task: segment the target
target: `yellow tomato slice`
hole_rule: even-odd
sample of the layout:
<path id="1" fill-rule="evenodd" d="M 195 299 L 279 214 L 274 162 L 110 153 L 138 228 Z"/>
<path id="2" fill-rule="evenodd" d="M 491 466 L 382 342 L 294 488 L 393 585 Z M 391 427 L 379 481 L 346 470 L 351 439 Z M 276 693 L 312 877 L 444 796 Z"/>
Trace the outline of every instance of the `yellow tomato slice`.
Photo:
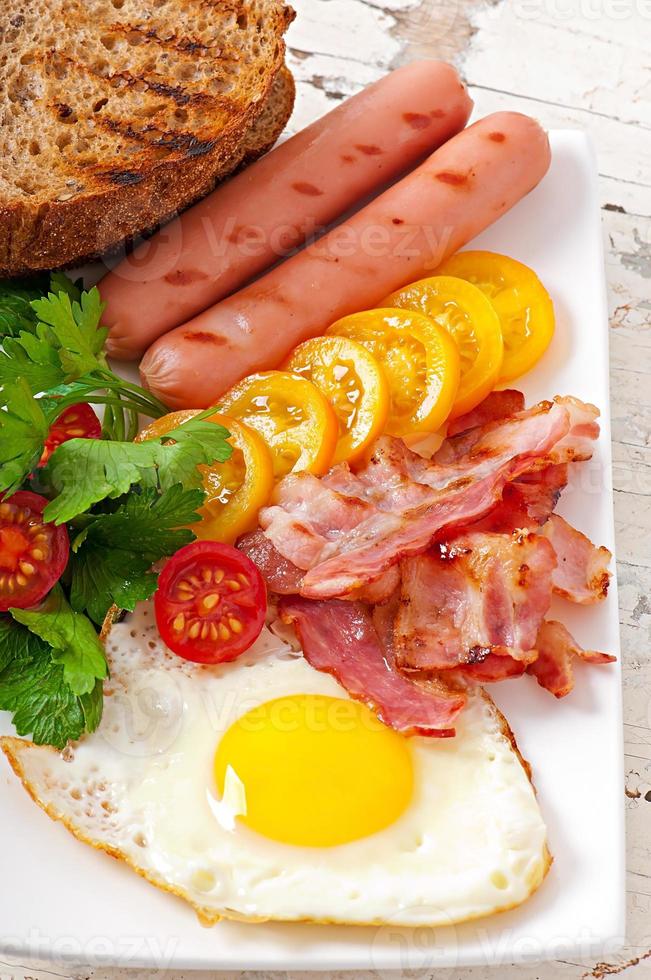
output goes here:
<path id="1" fill-rule="evenodd" d="M 306 379 L 284 371 L 271 371 L 248 376 L 226 393 L 220 401 L 220 407 L 230 415 L 240 419 L 260 434 L 271 451 L 275 475 L 278 480 L 291 471 L 306 471 L 319 475 L 327 471 L 332 463 L 338 437 L 338 421 L 333 409 L 318 388 Z"/>
<path id="2" fill-rule="evenodd" d="M 390 408 L 386 431 L 394 436 L 404 436 L 411 433 L 435 431 L 445 422 L 453 406 L 459 385 L 460 373 L 460 360 L 456 345 L 448 333 L 429 317 L 416 311 L 395 308 L 368 310 L 342 318 L 333 324 L 326 333 L 351 338 L 364 346 L 381 364 L 389 384 L 390 396 Z"/>
<path id="3" fill-rule="evenodd" d="M 232 543 L 242 534 L 256 527 L 259 509 L 268 503 L 274 484 L 274 473 L 271 455 L 264 441 L 258 433 L 239 420 L 215 413 L 210 419 L 228 429 L 230 433 L 228 441 L 233 447 L 231 457 L 225 462 L 212 465 L 203 464 L 198 467 L 203 477 L 203 487 L 206 494 L 205 503 L 199 510 L 202 519 L 191 527 L 198 538 Z M 136 438 L 138 442 L 160 437 L 199 414 L 199 410 L 183 410 L 171 413 L 150 423 Z"/>
<path id="4" fill-rule="evenodd" d="M 471 410 L 491 392 L 499 378 L 503 356 L 503 342 L 499 319 L 490 302 L 479 288 L 461 279 L 448 276 L 435 276 L 412 283 L 393 293 L 383 301 L 382 307 L 393 306 L 415 310 L 425 314 L 450 333 L 459 350 L 461 375 L 459 386 L 450 417 L 455 418 Z"/>
<path id="5" fill-rule="evenodd" d="M 325 396 L 333 407 L 339 423 L 339 434 L 333 463 L 357 459 L 383 431 L 388 417 L 390 399 L 388 382 L 376 358 L 360 343 L 343 336 L 329 336 L 311 339 L 299 345 L 291 354 L 285 365 L 286 369 L 311 381 Z"/>
<path id="6" fill-rule="evenodd" d="M 474 284 L 489 298 L 500 319 L 504 344 L 504 356 L 500 377 L 501 382 L 511 381 L 530 370 L 542 356 L 552 339 L 555 325 L 554 307 L 551 298 L 533 270 L 522 263 L 499 253 L 471 250 L 454 254 L 437 270 L 437 275 L 456 276 Z"/>
<path id="7" fill-rule="evenodd" d="M 150 439 L 159 438 L 165 435 L 169 432 L 200 413 L 199 409 L 187 410 L 180 410 L 172 412 L 152 421 L 139 432 L 135 437 L 134 442 L 138 443 L 146 441 Z"/>

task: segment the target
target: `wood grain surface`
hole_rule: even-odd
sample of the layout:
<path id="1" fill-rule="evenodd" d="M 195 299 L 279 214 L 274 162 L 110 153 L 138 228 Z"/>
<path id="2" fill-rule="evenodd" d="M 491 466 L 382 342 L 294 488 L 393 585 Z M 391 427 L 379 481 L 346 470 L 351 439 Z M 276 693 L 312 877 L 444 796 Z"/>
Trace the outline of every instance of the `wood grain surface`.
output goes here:
<path id="1" fill-rule="evenodd" d="M 464 74 L 476 103 L 476 116 L 501 108 L 518 109 L 537 116 L 547 127 L 580 127 L 590 132 L 597 147 L 609 291 L 614 470 L 626 729 L 626 783 L 621 792 L 627 811 L 628 857 L 628 923 L 626 948 L 605 963 L 558 960 L 552 963 L 414 973 L 404 975 L 450 980 L 596 980 L 621 973 L 633 980 L 651 979 L 651 232 L 651 3 L 646 0 L 522 0 L 481 3 L 476 0 L 426 0 L 421 5 L 404 0 L 292 0 L 299 14 L 289 33 L 289 62 L 298 82 L 298 99 L 290 130 L 300 128 L 394 66 L 423 55 L 453 60 Z M 65 969 L 52 963 L 35 970 L 26 965 L 0 963 L 0 980 L 24 980 L 71 976 Z M 154 975 L 162 980 L 182 980 L 181 973 L 89 969 L 75 974 L 100 980 L 144 980 Z M 301 980 L 307 974 L 248 974 L 249 980 Z M 197 980 L 211 976 L 239 980 L 244 974 L 186 974 Z M 377 978 L 378 973 L 332 975 L 344 980 Z M 599 819 L 599 786 L 594 786 L 595 820 Z"/>

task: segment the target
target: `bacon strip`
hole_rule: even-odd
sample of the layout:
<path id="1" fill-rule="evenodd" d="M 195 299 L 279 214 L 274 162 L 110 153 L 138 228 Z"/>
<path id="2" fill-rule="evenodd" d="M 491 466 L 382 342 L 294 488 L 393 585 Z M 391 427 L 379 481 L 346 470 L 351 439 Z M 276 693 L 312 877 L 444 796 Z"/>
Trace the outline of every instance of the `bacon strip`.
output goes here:
<path id="1" fill-rule="evenodd" d="M 425 551 L 435 537 L 442 538 L 488 514 L 501 499 L 506 485 L 530 472 L 563 465 L 573 458 L 585 458 L 595 425 L 594 409 L 570 398 L 545 403 L 499 422 L 487 425 L 469 453 L 448 466 L 428 461 L 409 451 L 401 440 L 381 439 L 370 463 L 356 474 L 338 466 L 323 481 L 304 473 L 284 478 L 277 490 L 277 504 L 261 511 L 260 524 L 279 552 L 306 572 L 300 594 L 313 598 L 343 597 L 373 582 L 402 558 Z M 576 438 L 570 438 L 570 429 L 576 429 Z M 562 470 L 554 470 L 557 482 Z M 520 507 L 530 506 L 523 498 Z M 527 484 L 523 480 L 519 496 Z"/>
<path id="2" fill-rule="evenodd" d="M 452 420 L 448 426 L 447 435 L 449 439 L 467 431 L 481 427 L 493 422 L 501 420 L 524 410 L 525 406 L 525 399 L 523 393 L 514 389 L 506 389 L 499 391 L 493 391 L 477 406 L 471 411 Z"/>
<path id="3" fill-rule="evenodd" d="M 568 463 L 589 458 L 599 432 L 596 408 L 572 398 L 559 398 L 522 411 L 522 395 L 514 391 L 497 393 L 450 428 L 452 435 L 431 461 L 415 454 L 400 439 L 380 438 L 369 461 L 355 471 L 343 463 L 320 479 L 308 474 L 291 474 L 278 485 L 274 505 L 260 512 L 261 531 L 240 544 L 262 567 L 272 591 L 301 592 L 280 602 L 281 618 L 295 626 L 307 659 L 315 668 L 332 674 L 353 697 L 371 706 L 383 722 L 401 732 L 446 736 L 454 734 L 453 724 L 467 697 L 454 686 L 498 681 L 528 672 L 559 698 L 573 687 L 573 656 L 598 664 L 615 659 L 597 651 L 583 651 L 560 623 L 544 620 L 554 590 L 578 602 L 593 602 L 606 595 L 609 555 L 552 512 L 567 481 Z"/>
<path id="4" fill-rule="evenodd" d="M 589 403 L 585 403 L 571 396 L 557 397 L 553 401 L 558 405 L 564 408 L 568 413 L 570 424 L 568 433 L 555 447 L 549 459 L 549 463 L 561 463 L 587 461 L 592 457 L 594 441 L 599 437 L 600 429 L 596 420 L 600 414 L 597 407 Z"/>
<path id="5" fill-rule="evenodd" d="M 445 444 L 449 449 L 461 445 L 461 440 L 456 441 L 456 437 L 472 430 L 478 431 L 493 422 L 500 422 L 508 417 L 524 411 L 524 394 L 514 388 L 508 388 L 504 391 L 493 391 L 471 411 L 452 420 L 448 425 L 447 436 Z M 473 445 L 471 440 L 467 446 Z M 459 455 L 455 451 L 454 456 Z"/>
<path id="6" fill-rule="evenodd" d="M 537 634 L 551 603 L 552 574 L 556 561 L 553 549 L 546 540 L 531 532 L 519 531 L 512 535 L 473 532 L 460 536 L 430 552 L 402 563 L 402 587 L 395 627 L 396 662 L 402 668 L 442 670 L 467 664 L 480 665 L 493 655 L 526 663 L 533 660 Z M 516 672 L 512 665 L 497 665 L 493 660 L 483 671 L 476 669 L 470 673 L 500 676 Z"/>
<path id="7" fill-rule="evenodd" d="M 343 495 L 331 489 L 327 483 L 309 473 L 301 472 L 296 474 L 290 474 L 281 481 L 276 490 L 279 505 L 262 509 L 259 516 L 260 525 L 280 553 L 299 568 L 306 570 L 319 562 L 324 548 L 329 544 L 336 545 L 341 538 L 374 514 L 375 508 L 358 497 Z"/>
<path id="8" fill-rule="evenodd" d="M 473 442 L 465 452 L 456 454 L 454 460 L 442 464 L 436 456 L 431 462 L 415 455 L 409 470 L 410 477 L 435 489 L 444 489 L 452 481 L 467 478 L 482 479 L 507 462 L 523 456 L 528 457 L 529 465 L 513 475 L 511 479 L 530 470 L 540 469 L 545 466 L 574 459 L 578 452 L 585 452 L 585 437 L 583 433 L 575 440 L 568 437 L 573 424 L 573 408 L 557 401 L 542 402 L 523 412 L 473 430 Z"/>
<path id="9" fill-rule="evenodd" d="M 373 605 L 379 605 L 389 601 L 396 592 L 400 585 L 400 574 L 398 566 L 392 566 L 385 571 L 377 580 L 369 583 L 350 595 L 346 597 L 355 601 L 361 601 Z"/>
<path id="10" fill-rule="evenodd" d="M 466 664 L 456 669 L 453 674 L 480 684 L 497 682 L 521 676 L 525 673 L 528 666 L 526 660 L 519 660 L 509 655 L 502 655 L 490 652 L 484 660 L 475 664 Z"/>
<path id="11" fill-rule="evenodd" d="M 532 524 L 540 526 L 547 520 L 553 511 L 568 480 L 568 463 L 558 463 L 529 473 L 525 473 L 509 486 L 518 495 Z"/>
<path id="12" fill-rule="evenodd" d="M 587 536 L 576 529 L 560 516 L 553 514 L 546 522 L 541 532 L 551 543 L 557 555 L 557 567 L 553 576 L 554 591 L 570 601 L 581 604 L 591 604 L 606 598 L 610 580 L 608 568 L 612 555 L 607 548 L 594 546 Z"/>
<path id="13" fill-rule="evenodd" d="M 377 440 L 372 454 L 366 465 L 355 473 L 351 472 L 347 464 L 339 464 L 321 479 L 331 489 L 348 496 L 352 496 L 372 504 L 379 509 L 390 512 L 402 512 L 426 503 L 431 497 L 431 486 L 418 481 L 423 465 L 433 472 L 435 467 L 408 448 L 402 439 L 385 436 Z M 449 479 L 448 472 L 441 472 L 438 482 L 443 486 Z"/>
<path id="14" fill-rule="evenodd" d="M 380 720 L 401 733 L 445 737 L 454 735 L 453 722 L 465 705 L 465 693 L 452 691 L 440 683 L 413 682 L 400 673 L 395 666 L 390 645 L 382 645 L 369 611 L 362 604 L 340 601 L 314 602 L 298 597 L 280 600 L 280 613 L 284 622 L 293 623 L 303 648 L 304 656 L 315 669 L 332 674 L 353 699 L 364 702 L 377 713 Z"/>
<path id="15" fill-rule="evenodd" d="M 472 454 L 473 448 L 491 432 L 501 433 L 503 422 L 515 422 L 519 416 L 525 415 L 523 394 L 514 390 L 491 393 L 473 412 L 452 421 L 448 428 L 448 436 L 434 457 L 437 463 L 448 464 Z M 558 445 L 565 459 L 558 458 L 556 462 L 567 462 L 590 458 L 592 451 L 591 443 L 599 437 L 599 427 L 596 421 L 600 414 L 596 406 L 581 401 L 571 396 L 556 396 L 553 402 L 567 411 L 570 423 L 566 440 Z M 543 402 L 528 412 L 551 406 L 550 402 Z M 512 406 L 513 412 L 507 411 Z"/>
<path id="16" fill-rule="evenodd" d="M 263 576 L 269 591 L 278 595 L 294 595 L 299 593 L 305 572 L 280 554 L 266 535 L 259 529 L 239 537 L 236 547 L 254 562 Z M 379 604 L 388 601 L 400 586 L 399 568 L 395 566 L 388 569 L 375 581 L 346 597 L 355 601 L 363 601 L 370 604 Z"/>
<path id="17" fill-rule="evenodd" d="M 563 624 L 553 620 L 542 623 L 537 639 L 538 657 L 526 670 L 535 677 L 540 685 L 560 699 L 570 693 L 574 685 L 573 657 L 577 657 L 593 664 L 603 664 L 615 661 L 616 657 L 596 651 L 586 651 L 581 648 Z"/>
<path id="18" fill-rule="evenodd" d="M 496 533 L 512 533 L 519 529 L 535 530 L 549 519 L 567 482 L 567 464 L 549 465 L 543 469 L 524 474 L 504 487 L 501 501 L 483 518 L 472 526 L 472 530 L 479 530 Z"/>
<path id="19" fill-rule="evenodd" d="M 281 554 L 263 532 L 259 529 L 239 537 L 236 544 L 238 549 L 257 565 L 270 591 L 280 595 L 291 595 L 299 592 L 304 572 Z"/>
<path id="20" fill-rule="evenodd" d="M 489 512 L 501 498 L 505 485 L 529 469 L 534 461 L 550 452 L 568 430 L 567 411 L 554 405 L 523 414 L 507 442 L 508 448 L 499 445 L 506 437 L 489 434 L 490 445 L 478 446 L 478 460 L 462 461 L 452 467 L 431 466 L 418 457 L 412 461 L 411 470 L 417 471 L 422 483 L 436 485 L 428 501 L 408 511 L 386 512 L 377 510 L 336 542 L 325 546 L 317 563 L 306 574 L 301 591 L 303 595 L 318 598 L 341 596 L 378 577 L 383 570 L 403 558 L 424 552 L 435 537 L 450 537 L 457 528 L 466 526 Z M 447 482 L 443 482 L 441 470 L 447 472 Z M 283 550 L 282 545 L 275 539 L 276 546 Z"/>

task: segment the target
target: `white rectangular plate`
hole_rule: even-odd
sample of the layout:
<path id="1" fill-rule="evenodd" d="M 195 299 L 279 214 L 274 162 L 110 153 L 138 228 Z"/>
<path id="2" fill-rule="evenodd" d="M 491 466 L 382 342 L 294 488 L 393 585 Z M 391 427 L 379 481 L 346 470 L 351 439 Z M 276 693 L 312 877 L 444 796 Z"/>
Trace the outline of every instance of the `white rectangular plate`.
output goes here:
<path id="1" fill-rule="evenodd" d="M 3 842 L 0 959 L 21 962 L 39 957 L 80 964 L 119 964 L 156 969 L 394 969 L 509 963 L 538 959 L 594 955 L 606 960 L 624 940 L 624 884 L 623 763 L 620 664 L 599 668 L 578 666 L 575 692 L 559 703 L 530 679 L 494 685 L 491 692 L 512 725 L 524 756 L 531 761 L 555 861 L 542 889 L 523 907 L 485 920 L 443 930 L 222 923 L 211 929 L 201 928 L 189 906 L 156 890 L 116 861 L 82 846 L 34 805 L 1 758 L 0 832 Z M 578 131 L 552 132 L 553 164 L 542 185 L 472 244 L 508 254 L 534 267 L 551 292 L 557 313 L 557 335 L 541 364 L 521 382 L 529 403 L 558 394 L 572 394 L 600 406 L 602 431 L 593 462 L 578 467 L 558 509 L 597 543 L 614 550 L 608 370 L 607 313 L 594 155 L 586 136 Z M 561 617 L 583 646 L 619 654 L 617 590 L 614 581 L 606 602 L 590 609 L 563 604 Z M 1 727 L 6 734 L 12 731 L 5 715 Z"/>

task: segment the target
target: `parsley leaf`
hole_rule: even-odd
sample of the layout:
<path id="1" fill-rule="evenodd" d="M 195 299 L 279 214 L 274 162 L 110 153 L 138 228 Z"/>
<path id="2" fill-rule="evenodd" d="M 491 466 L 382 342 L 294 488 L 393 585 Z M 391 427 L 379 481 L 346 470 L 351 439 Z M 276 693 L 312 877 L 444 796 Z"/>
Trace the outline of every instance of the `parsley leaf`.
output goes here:
<path id="1" fill-rule="evenodd" d="M 49 744 L 62 749 L 68 740 L 76 740 L 86 731 L 94 731 L 100 723 L 102 711 L 102 681 L 96 681 L 92 691 L 80 697 L 75 696 L 65 679 L 63 666 L 52 661 L 52 650 L 47 643 L 8 616 L 0 615 L 0 708 L 13 712 L 13 723 L 19 736 L 31 735 L 35 744 Z"/>
<path id="2" fill-rule="evenodd" d="M 78 611 L 85 611 L 95 623 L 101 624 L 109 608 L 114 603 L 120 608 L 132 611 L 138 602 L 148 599 L 156 590 L 157 576 L 150 571 L 151 563 L 130 551 L 121 549 L 109 550 L 91 545 L 82 549 L 73 564 L 70 598 L 73 608 Z"/>
<path id="3" fill-rule="evenodd" d="M 167 433 L 164 438 L 165 442 L 156 460 L 158 484 L 164 490 L 180 482 L 185 487 L 195 487 L 201 485 L 202 475 L 197 469 L 198 464 L 209 464 L 226 462 L 232 454 L 232 448 L 227 441 L 230 434 L 226 428 L 200 417 L 186 421 L 178 428 Z"/>
<path id="4" fill-rule="evenodd" d="M 48 275 L 41 275 L 27 280 L 13 279 L 0 281 L 0 338 L 15 337 L 23 331 L 34 332 L 38 319 L 31 302 L 44 296 L 48 290 Z M 61 292 L 67 293 L 71 299 L 79 301 L 83 286 L 81 279 L 74 284 L 64 272 L 53 272 L 49 277 L 49 288 L 51 292 L 57 294 Z"/>
<path id="5" fill-rule="evenodd" d="M 130 439 L 137 433 L 138 413 L 156 417 L 166 414 L 166 406 L 148 391 L 119 377 L 109 369 L 104 352 L 104 345 L 108 331 L 100 325 L 104 305 L 96 287 L 84 292 L 81 281 L 74 283 L 61 273 L 53 273 L 50 282 L 51 291 L 45 296 L 30 300 L 31 292 L 10 299 L 11 304 L 22 303 L 20 314 L 7 313 L 9 320 L 2 329 L 2 285 L 0 281 L 0 340 L 5 336 L 0 352 L 0 408 L 13 409 L 11 384 L 18 378 L 24 379 L 34 395 L 49 394 L 77 384 L 84 392 L 67 392 L 62 410 L 83 400 L 106 405 L 103 427 L 103 437 L 122 440 L 127 432 Z"/>
<path id="6" fill-rule="evenodd" d="M 19 664 L 0 675 L 0 707 L 13 712 L 13 723 L 19 736 L 31 734 L 35 744 L 49 744 L 62 749 L 69 739 L 78 740 L 85 728 L 85 718 L 80 701 L 72 692 L 64 679 L 62 667 L 53 663 L 47 652 L 27 664 Z"/>
<path id="7" fill-rule="evenodd" d="M 188 489 L 197 486 L 202 478 L 197 466 L 203 463 L 223 462 L 229 458 L 232 450 L 227 441 L 228 433 L 222 426 L 200 419 L 191 419 L 159 440 L 152 440 L 141 443 L 72 439 L 62 444 L 54 451 L 46 468 L 46 476 L 57 496 L 49 503 L 44 512 L 45 520 L 63 523 L 86 511 L 94 504 L 107 498 L 114 499 L 126 493 L 133 484 L 143 483 L 149 487 L 157 486 L 164 490 L 179 483 Z"/>
<path id="8" fill-rule="evenodd" d="M 8 615 L 0 614 L 0 674 L 11 663 L 28 662 L 33 658 L 32 643 L 33 639 L 29 631 L 20 628 Z"/>
<path id="9" fill-rule="evenodd" d="M 31 306 L 31 302 L 42 295 L 47 287 L 47 278 L 39 276 L 39 279 L 27 281 L 15 280 L 0 281 L 0 338 L 16 336 L 20 331 L 33 329 L 36 322 L 36 315 Z"/>
<path id="10" fill-rule="evenodd" d="M 64 380 L 64 373 L 61 367 L 57 353 L 49 344 L 43 343 L 37 335 L 22 331 L 15 337 L 6 337 L 0 355 L 0 385 L 5 386 L 2 396 L 4 404 L 11 405 L 11 396 L 6 386 L 18 377 L 24 378 L 33 394 L 53 388 Z"/>
<path id="11" fill-rule="evenodd" d="M 92 691 L 86 694 L 81 695 L 78 699 L 84 716 L 85 728 L 86 732 L 92 732 L 96 730 L 101 720 L 103 712 L 103 681 L 98 678 Z"/>
<path id="12" fill-rule="evenodd" d="M 102 500 L 121 496 L 129 490 L 131 485 L 140 481 L 143 469 L 154 465 L 154 443 L 139 444 L 79 439 L 72 439 L 62 444 L 54 451 L 45 469 L 45 475 L 57 496 L 46 506 L 44 513 L 45 520 L 63 523 L 86 511 L 94 504 Z"/>
<path id="13" fill-rule="evenodd" d="M 32 300 L 29 307 L 34 317 L 34 325 L 24 324 L 28 329 L 14 329 L 13 336 L 6 336 L 0 356 L 0 385 L 4 385 L 3 404 L 11 405 L 10 394 L 6 389 L 6 385 L 20 376 L 27 381 L 33 393 L 48 391 L 63 384 L 90 375 L 90 388 L 101 388 L 103 378 L 92 378 L 93 372 L 105 370 L 105 360 L 102 352 L 107 330 L 99 327 L 103 307 L 97 288 L 81 293 L 78 287 L 65 278 L 65 285 L 53 275 L 53 283 L 58 287 L 64 286 L 58 294 L 50 293 L 44 298 Z"/>
<path id="14" fill-rule="evenodd" d="M 55 587 L 49 595 L 43 607 L 37 610 L 10 609 L 11 614 L 16 621 L 22 624 L 52 647 L 51 655 L 53 662 L 63 666 L 63 679 L 76 696 L 92 693 L 98 680 L 107 676 L 108 670 L 103 648 L 94 627 L 88 618 L 72 609 L 68 604 L 59 586 Z"/>
<path id="15" fill-rule="evenodd" d="M 130 493 L 114 512 L 96 516 L 73 543 L 72 580 L 70 598 L 72 608 L 84 611 L 100 625 L 113 602 L 122 609 L 133 610 L 137 602 L 149 598 L 156 589 L 157 575 L 151 572 L 151 565 L 160 558 L 170 555 L 193 539 L 193 533 L 183 526 L 197 521 L 197 509 L 204 502 L 201 490 L 185 490 L 178 484 L 159 494 L 153 489 Z"/>
<path id="16" fill-rule="evenodd" d="M 50 274 L 50 292 L 56 294 L 63 292 L 67 293 L 72 300 L 79 301 L 83 290 L 83 280 L 80 279 L 73 282 L 66 274 L 60 271 L 55 271 Z M 43 289 L 39 292 L 39 298 L 47 291 Z"/>
<path id="17" fill-rule="evenodd" d="M 0 410 L 0 495 L 13 493 L 18 489 L 26 477 L 38 463 L 49 428 L 48 422 L 38 401 L 33 398 L 28 383 L 20 378 L 4 386 L 12 407 L 7 411 Z"/>
<path id="18" fill-rule="evenodd" d="M 49 293 L 47 297 L 35 300 L 31 304 L 39 319 L 38 336 L 42 343 L 47 343 L 57 350 L 65 380 L 70 381 L 89 373 L 104 363 L 101 353 L 108 333 L 108 329 L 98 327 L 104 307 L 96 287 L 89 291 L 81 293 L 79 300 L 71 299 L 70 292 Z"/>

